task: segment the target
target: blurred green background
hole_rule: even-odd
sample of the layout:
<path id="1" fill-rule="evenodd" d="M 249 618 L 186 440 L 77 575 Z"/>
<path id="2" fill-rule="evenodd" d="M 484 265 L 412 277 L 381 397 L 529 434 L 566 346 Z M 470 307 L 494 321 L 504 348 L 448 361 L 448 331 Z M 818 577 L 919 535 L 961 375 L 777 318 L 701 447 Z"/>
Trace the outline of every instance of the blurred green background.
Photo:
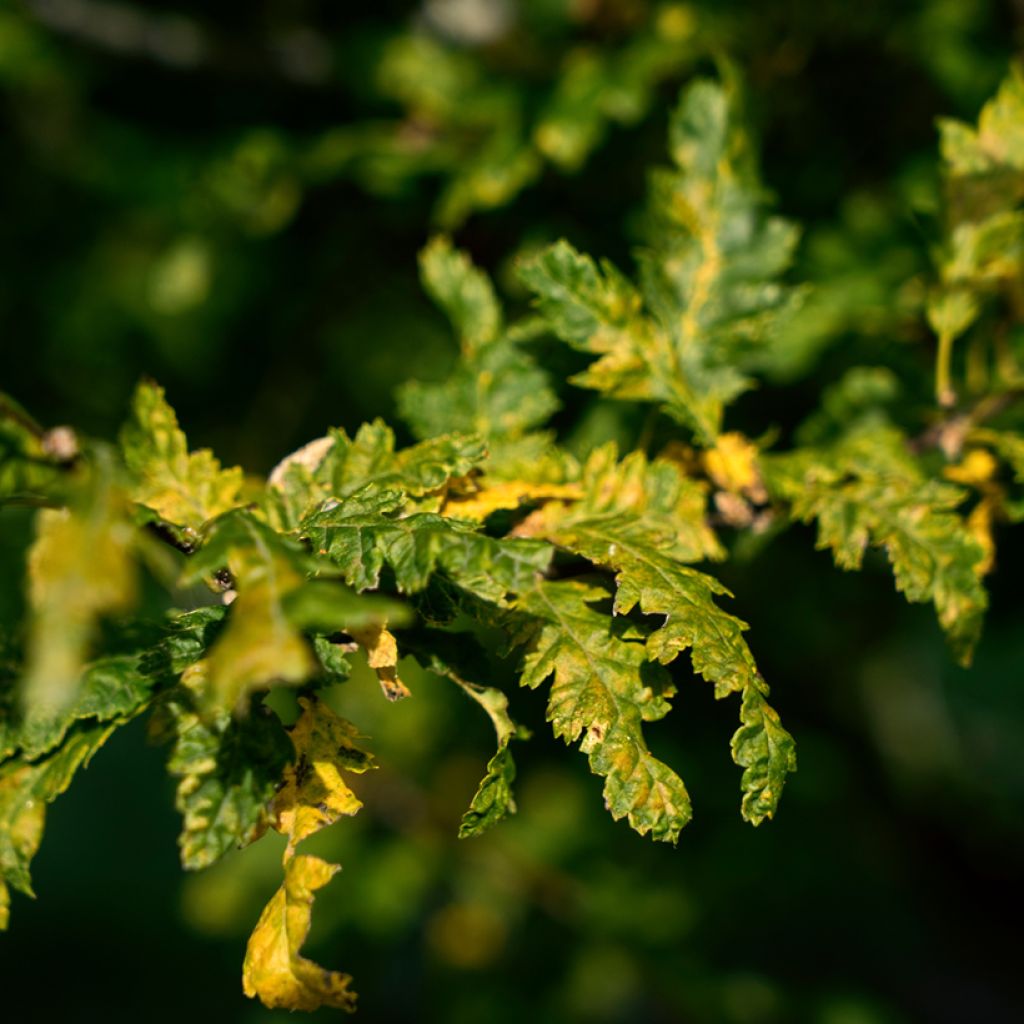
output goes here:
<path id="1" fill-rule="evenodd" d="M 514 254 L 564 235 L 583 249 L 629 263 L 649 168 L 663 159 L 667 110 L 684 82 L 726 57 L 743 80 L 766 179 L 783 213 L 806 224 L 797 277 L 819 284 L 802 323 L 808 356 L 799 373 L 741 401 L 735 425 L 787 434 L 846 367 L 869 361 L 917 370 L 931 358 L 918 312 L 930 246 L 937 236 L 936 116 L 974 117 L 1024 43 L 1021 0 L 812 0 L 667 4 L 635 0 L 469 0 L 127 4 L 101 0 L 9 0 L 0 7 L 0 384 L 42 419 L 111 437 L 142 373 L 165 385 L 192 442 L 258 472 L 326 428 L 394 414 L 394 388 L 409 377 L 441 378 L 456 347 L 417 284 L 416 251 L 441 227 L 495 275 L 511 310 L 525 307 L 509 266 Z M 363 1021 L 606 1021 L 862 1024 L 1022 1021 L 1019 916 L 1024 858 L 1024 717 L 1020 693 L 1023 541 L 1003 536 L 986 634 L 972 671 L 954 669 L 928 607 L 907 607 L 877 563 L 859 575 L 840 575 L 803 530 L 723 572 L 800 755 L 778 819 L 755 831 L 739 820 L 737 773 L 725 754 L 735 709 L 715 705 L 707 688 L 685 680 L 673 717 L 649 729 L 654 751 L 682 770 L 697 810 L 677 849 L 656 846 L 609 820 L 583 758 L 550 739 L 539 694 L 513 693 L 513 712 L 536 736 L 517 750 L 519 815 L 479 840 L 458 842 L 456 828 L 494 744 L 485 719 L 453 687 L 408 667 L 415 698 L 390 707 L 362 674 L 331 697 L 371 737 L 383 769 L 356 781 L 367 809 L 310 842 L 346 868 L 317 901 L 309 955 L 355 974 Z M 15 900 L 11 933 L 0 938 L 0 982 L 11 1021 L 281 1021 L 240 994 L 244 938 L 281 876 L 273 837 L 187 879 L 177 868 L 172 784 L 138 724 L 119 734 L 53 809 L 33 873 L 39 901 Z M 577 447 L 630 428 L 609 405 L 564 388 L 557 425 Z M 9 510 L 0 516 L 0 619 L 17 617 L 27 514 Z M 559 375 L 576 368 L 571 354 L 541 342 L 540 356 Z"/>

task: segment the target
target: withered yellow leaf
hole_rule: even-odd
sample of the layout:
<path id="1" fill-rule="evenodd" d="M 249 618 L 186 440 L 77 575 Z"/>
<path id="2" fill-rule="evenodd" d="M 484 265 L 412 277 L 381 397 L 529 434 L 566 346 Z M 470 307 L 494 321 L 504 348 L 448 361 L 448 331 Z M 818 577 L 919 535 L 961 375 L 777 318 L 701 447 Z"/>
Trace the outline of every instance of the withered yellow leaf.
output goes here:
<path id="1" fill-rule="evenodd" d="M 375 624 L 359 629 L 349 628 L 349 633 L 365 651 L 369 667 L 373 669 L 379 680 L 385 696 L 392 702 L 411 696 L 411 692 L 399 676 L 397 666 L 399 656 L 395 637 L 385 626 Z"/>
<path id="2" fill-rule="evenodd" d="M 300 950 L 309 932 L 314 893 L 325 885 L 340 868 L 314 856 L 300 855 L 286 862 L 284 882 L 264 909 L 249 940 L 243 967 L 243 989 L 248 997 L 257 997 L 269 1008 L 310 1011 L 326 1006 L 354 1012 L 357 994 L 350 988 L 351 976 L 340 972 L 324 969 L 301 955 Z"/>
<path id="3" fill-rule="evenodd" d="M 342 771 L 361 773 L 375 766 L 371 755 L 357 746 L 358 731 L 352 723 L 334 713 L 327 705 L 317 699 L 304 697 L 299 699 L 303 712 L 290 733 L 297 759 L 284 772 L 284 784 L 271 803 L 273 826 L 288 838 L 286 860 L 300 841 L 343 817 L 356 814 L 363 805 L 343 779 Z"/>

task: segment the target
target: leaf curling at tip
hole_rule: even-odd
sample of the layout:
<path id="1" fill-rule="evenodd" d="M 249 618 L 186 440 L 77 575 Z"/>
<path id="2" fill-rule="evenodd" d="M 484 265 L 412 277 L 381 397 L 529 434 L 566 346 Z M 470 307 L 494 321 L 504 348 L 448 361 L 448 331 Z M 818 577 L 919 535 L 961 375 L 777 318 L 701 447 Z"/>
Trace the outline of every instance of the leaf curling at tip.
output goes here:
<path id="1" fill-rule="evenodd" d="M 356 994 L 350 987 L 352 979 L 349 975 L 320 967 L 299 953 L 308 934 L 315 892 L 327 884 L 340 867 L 310 855 L 298 855 L 286 862 L 284 882 L 264 909 L 248 942 L 243 968 L 243 989 L 248 998 L 258 997 L 267 1008 L 310 1011 L 326 1006 L 351 1012 L 356 1008 Z"/>

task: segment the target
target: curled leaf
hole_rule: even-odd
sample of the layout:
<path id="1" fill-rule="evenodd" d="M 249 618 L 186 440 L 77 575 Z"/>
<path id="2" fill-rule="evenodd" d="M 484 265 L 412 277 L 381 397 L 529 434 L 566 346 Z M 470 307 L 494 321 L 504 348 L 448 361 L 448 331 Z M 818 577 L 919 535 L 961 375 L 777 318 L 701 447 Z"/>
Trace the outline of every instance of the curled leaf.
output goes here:
<path id="1" fill-rule="evenodd" d="M 356 994 L 350 987 L 352 977 L 337 971 L 327 970 L 302 956 L 299 951 L 309 932 L 314 893 L 325 885 L 340 868 L 317 857 L 300 854 L 286 863 L 284 882 L 264 909 L 249 940 L 243 967 L 243 989 L 249 998 L 258 997 L 267 1008 L 311 1011 L 326 1006 L 353 1012 L 356 1007 Z"/>

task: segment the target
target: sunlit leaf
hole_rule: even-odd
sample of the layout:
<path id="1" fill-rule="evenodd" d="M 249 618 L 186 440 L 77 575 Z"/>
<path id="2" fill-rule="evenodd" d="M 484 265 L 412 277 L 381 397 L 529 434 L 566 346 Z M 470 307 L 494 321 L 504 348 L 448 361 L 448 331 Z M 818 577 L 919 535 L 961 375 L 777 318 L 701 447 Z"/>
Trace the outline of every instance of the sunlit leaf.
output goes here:
<path id="1" fill-rule="evenodd" d="M 516 607 L 531 616 L 523 625 L 520 637 L 527 649 L 520 683 L 533 689 L 552 678 L 547 716 L 556 735 L 570 743 L 580 739 L 593 771 L 605 778 L 605 802 L 614 819 L 627 817 L 631 826 L 642 834 L 650 832 L 653 839 L 675 842 L 692 815 L 689 796 L 680 777 L 649 752 L 640 725 L 663 716 L 669 708 L 662 694 L 667 685 L 656 666 L 648 666 L 643 644 L 623 639 L 621 627 L 591 606 L 610 597 L 604 589 L 574 582 L 541 584 L 521 596 Z"/>
<path id="2" fill-rule="evenodd" d="M 179 427 L 175 413 L 165 399 L 163 388 L 144 380 L 136 389 L 132 405 L 132 416 L 121 431 L 121 445 L 125 461 L 132 478 L 131 497 L 161 520 L 181 529 L 182 536 L 193 542 L 197 539 L 197 532 L 205 522 L 241 504 L 242 472 L 239 468 L 222 469 L 219 462 L 209 450 L 205 449 L 189 453 L 185 435 Z"/>
<path id="3" fill-rule="evenodd" d="M 258 997 L 266 1007 L 310 1011 L 326 1006 L 353 1012 L 357 994 L 350 988 L 351 976 L 322 968 L 299 954 L 309 930 L 314 895 L 340 868 L 313 856 L 299 854 L 285 864 L 285 881 L 264 909 L 249 940 L 243 968 L 243 988 L 248 997 Z"/>
<path id="4" fill-rule="evenodd" d="M 326 704 L 314 698 L 299 698 L 302 714 L 290 731 L 295 759 L 285 770 L 281 787 L 270 806 L 274 828 L 288 837 L 286 860 L 303 839 L 335 822 L 341 817 L 355 815 L 363 805 L 344 780 L 343 772 L 362 773 L 376 766 L 371 755 L 358 746 L 359 732 L 352 723 L 334 713 Z"/>

